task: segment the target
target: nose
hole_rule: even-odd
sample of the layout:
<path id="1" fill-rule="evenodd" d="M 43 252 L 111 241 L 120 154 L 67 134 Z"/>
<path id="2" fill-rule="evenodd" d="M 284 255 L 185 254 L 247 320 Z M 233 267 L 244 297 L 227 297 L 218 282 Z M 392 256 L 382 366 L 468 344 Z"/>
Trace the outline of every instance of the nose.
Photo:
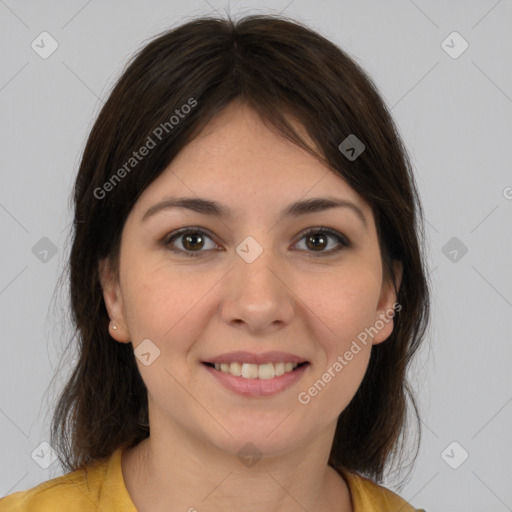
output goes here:
<path id="1" fill-rule="evenodd" d="M 221 311 L 223 321 L 238 328 L 244 328 L 252 334 L 272 332 L 290 323 L 296 308 L 296 299 L 291 286 L 289 274 L 285 272 L 283 265 L 279 265 L 271 250 L 264 250 L 255 260 L 250 263 L 236 253 L 233 269 L 226 276 L 227 281 Z"/>

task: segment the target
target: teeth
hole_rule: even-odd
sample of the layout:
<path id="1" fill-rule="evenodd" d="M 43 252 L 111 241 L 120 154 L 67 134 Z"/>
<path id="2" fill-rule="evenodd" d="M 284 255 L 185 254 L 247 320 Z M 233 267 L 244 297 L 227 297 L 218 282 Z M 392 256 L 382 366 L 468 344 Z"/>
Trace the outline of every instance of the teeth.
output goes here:
<path id="1" fill-rule="evenodd" d="M 274 364 L 274 372 L 275 376 L 279 376 L 285 373 L 285 365 L 283 362 L 279 362 Z"/>
<path id="2" fill-rule="evenodd" d="M 262 379 L 271 379 L 289 372 L 297 368 L 298 364 L 289 362 L 268 363 L 261 365 L 234 362 L 230 364 L 226 363 L 215 363 L 215 369 L 219 370 L 225 373 L 229 373 L 234 376 L 239 376 L 253 379 L 257 378 Z"/>
<path id="3" fill-rule="evenodd" d="M 271 363 L 266 363 L 268 364 L 261 365 L 257 367 L 257 377 L 260 379 L 270 379 L 274 377 L 275 376 L 275 372 L 274 365 Z"/>

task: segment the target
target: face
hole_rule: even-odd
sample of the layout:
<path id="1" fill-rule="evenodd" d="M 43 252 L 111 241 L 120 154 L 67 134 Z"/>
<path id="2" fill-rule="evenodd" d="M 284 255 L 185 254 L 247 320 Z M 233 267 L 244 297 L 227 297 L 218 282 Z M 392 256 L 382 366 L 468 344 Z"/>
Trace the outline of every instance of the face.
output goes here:
<path id="1" fill-rule="evenodd" d="M 342 179 L 302 149 L 286 141 L 265 126 L 252 110 L 233 103 L 173 160 L 170 166 L 145 190 L 129 214 L 122 233 L 118 279 L 104 264 L 100 265 L 105 302 L 116 329 L 109 332 L 118 342 L 132 342 L 137 355 L 137 365 L 148 390 L 151 433 L 175 427 L 211 446 L 235 454 L 246 442 L 252 442 L 264 454 L 279 454 L 326 434 L 333 436 L 337 418 L 352 399 L 365 374 L 373 345 L 384 341 L 393 329 L 392 311 L 396 298 L 392 284 L 383 281 L 382 263 L 374 220 L 370 206 Z M 186 197 L 214 201 L 227 211 L 220 217 L 205 208 L 201 211 L 161 203 Z M 292 203 L 325 197 L 345 205 L 335 207 L 282 214 Z M 214 362 L 224 365 L 215 370 Z"/>

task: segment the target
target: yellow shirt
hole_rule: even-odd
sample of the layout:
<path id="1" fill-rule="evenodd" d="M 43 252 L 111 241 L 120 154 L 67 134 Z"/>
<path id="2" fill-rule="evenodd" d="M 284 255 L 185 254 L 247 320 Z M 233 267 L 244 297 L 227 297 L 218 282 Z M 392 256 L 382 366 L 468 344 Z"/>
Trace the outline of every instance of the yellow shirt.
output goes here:
<path id="1" fill-rule="evenodd" d="M 0 499 L 0 512 L 54 512 L 58 511 L 85 512 L 137 512 L 125 486 L 121 463 L 122 449 L 118 448 L 107 460 L 97 462 L 86 469 L 78 470 L 42 483 L 31 489 L 14 493 Z M 354 512 L 419 512 L 395 493 L 357 474 L 343 471 L 351 494 Z"/>

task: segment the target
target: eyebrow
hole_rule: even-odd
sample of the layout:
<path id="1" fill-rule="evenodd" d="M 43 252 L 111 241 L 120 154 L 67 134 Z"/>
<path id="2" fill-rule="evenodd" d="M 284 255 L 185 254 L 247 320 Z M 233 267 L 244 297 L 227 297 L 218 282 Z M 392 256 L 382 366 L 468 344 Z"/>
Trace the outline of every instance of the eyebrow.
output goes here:
<path id="1" fill-rule="evenodd" d="M 183 197 L 181 198 L 168 198 L 150 207 L 143 216 L 141 220 L 143 222 L 152 216 L 164 210 L 174 208 L 181 208 L 188 209 L 201 214 L 215 216 L 223 219 L 232 218 L 234 213 L 226 206 L 221 204 L 216 201 L 195 197 Z M 304 215 L 323 211 L 338 207 L 347 208 L 356 214 L 366 228 L 367 226 L 367 221 L 361 209 L 355 204 L 347 200 L 343 199 L 328 197 L 323 197 L 294 202 L 287 206 L 280 214 L 279 221 L 286 217 L 298 217 Z"/>

